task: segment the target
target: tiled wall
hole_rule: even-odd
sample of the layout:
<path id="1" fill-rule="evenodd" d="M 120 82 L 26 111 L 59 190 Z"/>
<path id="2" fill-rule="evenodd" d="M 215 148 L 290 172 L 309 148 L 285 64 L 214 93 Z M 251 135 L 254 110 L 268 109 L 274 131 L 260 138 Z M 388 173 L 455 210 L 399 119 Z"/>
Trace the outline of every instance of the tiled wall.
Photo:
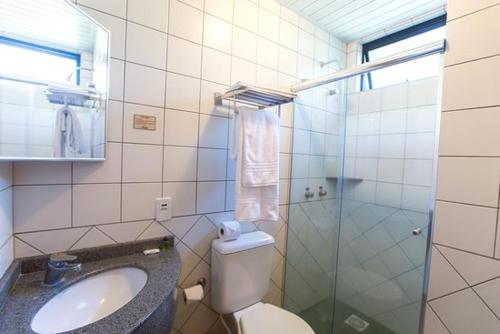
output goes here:
<path id="1" fill-rule="evenodd" d="M 500 87 L 498 80 L 500 73 L 500 45 L 497 41 L 500 33 L 500 0 L 481 1 L 449 0 L 448 5 L 448 36 L 449 48 L 445 60 L 439 164 L 436 210 L 426 325 L 425 334 L 500 333 L 500 309 L 499 305 L 500 285 L 500 232 L 499 228 L 500 146 Z"/>
<path id="2" fill-rule="evenodd" d="M 108 157 L 104 163 L 27 162 L 14 164 L 13 204 L 15 256 L 20 257 L 171 234 L 177 236 L 177 247 L 182 256 L 181 288 L 195 283 L 200 276 L 210 277 L 210 242 L 215 236 L 218 222 L 232 218 L 235 162 L 228 158 L 229 114 L 228 107 L 213 107 L 213 93 L 222 91 L 230 84 L 240 80 L 261 85 L 284 88 L 300 79 L 320 75 L 331 69 L 319 67 L 319 62 L 335 57 L 342 63 L 345 57 L 345 45 L 273 1 L 221 0 L 198 1 L 156 0 L 79 0 L 78 5 L 112 30 L 111 95 L 108 131 Z M 293 105 L 281 109 L 281 181 L 280 186 L 281 220 L 276 223 L 260 223 L 249 227 L 263 230 L 275 236 L 274 267 L 271 288 L 265 300 L 280 305 L 282 294 L 290 165 L 291 136 L 293 127 Z M 174 330 L 184 333 L 224 332 L 220 325 L 207 297 L 202 303 L 185 306 L 179 301 Z M 161 224 L 154 222 L 153 200 L 161 196 L 173 196 L 173 220 Z M 133 130 L 132 119 L 134 113 L 157 116 L 158 131 Z M 326 104 L 326 88 L 322 88 L 321 94 L 314 98 L 306 93 L 304 105 Z"/>
<path id="3" fill-rule="evenodd" d="M 2 276 L 12 261 L 14 256 L 13 250 L 12 223 L 12 163 L 0 163 L 0 277 Z"/>

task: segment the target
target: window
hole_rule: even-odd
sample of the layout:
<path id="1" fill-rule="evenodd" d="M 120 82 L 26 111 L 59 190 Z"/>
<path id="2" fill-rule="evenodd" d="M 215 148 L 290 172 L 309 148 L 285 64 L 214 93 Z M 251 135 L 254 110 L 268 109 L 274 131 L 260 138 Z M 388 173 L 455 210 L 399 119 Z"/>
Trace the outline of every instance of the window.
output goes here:
<path id="1" fill-rule="evenodd" d="M 381 38 L 363 45 L 363 50 L 362 57 L 363 63 L 376 60 L 440 40 L 444 39 L 446 35 L 445 25 L 446 23 L 446 15 L 433 19 L 404 30 Z M 438 75 L 440 58 L 439 54 L 417 59 L 369 73 L 361 77 L 361 90 L 377 88 Z"/>
<path id="2" fill-rule="evenodd" d="M 80 78 L 80 73 L 79 69 L 80 63 L 80 55 L 61 50 L 38 45 L 25 42 L 0 36 L 0 79 L 6 79 L 34 83 L 41 83 L 46 84 L 50 82 L 79 84 Z"/>

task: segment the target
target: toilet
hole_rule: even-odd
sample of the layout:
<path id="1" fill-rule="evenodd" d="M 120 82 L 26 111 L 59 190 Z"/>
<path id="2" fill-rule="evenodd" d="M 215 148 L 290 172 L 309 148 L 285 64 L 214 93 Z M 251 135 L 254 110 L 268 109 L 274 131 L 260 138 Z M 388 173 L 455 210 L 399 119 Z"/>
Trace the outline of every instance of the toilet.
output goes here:
<path id="1" fill-rule="evenodd" d="M 232 314 L 236 326 L 239 334 L 314 334 L 313 330 L 306 322 L 296 315 L 273 305 L 260 302 L 268 291 L 272 270 L 272 254 L 274 242 L 274 238 L 261 230 L 249 233 L 243 233 L 237 240 L 223 242 L 220 238 L 212 241 L 211 269 L 211 298 L 212 306 L 219 314 Z"/>

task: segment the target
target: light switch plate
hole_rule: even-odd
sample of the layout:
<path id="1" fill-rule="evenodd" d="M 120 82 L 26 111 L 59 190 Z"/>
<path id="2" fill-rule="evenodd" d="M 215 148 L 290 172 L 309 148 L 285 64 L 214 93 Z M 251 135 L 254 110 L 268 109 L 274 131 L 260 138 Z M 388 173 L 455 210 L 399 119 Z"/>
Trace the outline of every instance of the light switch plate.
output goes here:
<path id="1" fill-rule="evenodd" d="M 172 217 L 172 201 L 171 197 L 165 197 L 161 198 L 156 198 L 155 203 L 155 219 L 158 221 L 166 221 L 171 219 Z"/>

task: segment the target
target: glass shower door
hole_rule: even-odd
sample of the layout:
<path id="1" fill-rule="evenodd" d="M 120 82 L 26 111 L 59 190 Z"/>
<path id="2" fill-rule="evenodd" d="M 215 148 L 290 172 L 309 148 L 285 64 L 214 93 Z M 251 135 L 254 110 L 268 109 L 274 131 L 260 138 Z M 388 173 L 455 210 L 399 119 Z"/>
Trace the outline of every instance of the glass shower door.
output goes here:
<path id="1" fill-rule="evenodd" d="M 433 174 L 435 162 L 435 143 L 438 114 L 438 78 L 434 77 L 356 93 L 357 77 L 337 83 L 340 93 L 323 108 L 325 117 L 313 106 L 308 105 L 320 91 L 316 88 L 302 94 L 295 108 L 294 135 L 292 164 L 284 306 L 299 315 L 311 325 L 317 334 L 343 334 L 347 333 L 380 334 L 418 334 L 422 313 L 421 307 L 424 294 L 424 273 L 427 251 L 429 215 L 433 193 Z M 326 120 L 327 116 L 336 121 L 325 122 L 325 128 L 313 126 L 315 116 Z M 321 173 L 313 172 L 320 161 L 324 164 Z M 327 190 L 328 196 L 319 196 L 320 186 Z"/>
<path id="2" fill-rule="evenodd" d="M 330 333 L 333 321 L 333 292 L 335 277 L 335 269 L 339 222 L 340 204 L 337 187 L 339 158 L 338 152 L 340 133 L 339 125 L 344 96 L 341 82 L 301 92 L 296 102 L 294 112 L 294 125 L 289 214 L 284 306 L 306 320 L 314 329 L 317 334 Z"/>
<path id="3" fill-rule="evenodd" d="M 429 218 L 433 194 L 433 174 L 436 154 L 435 143 L 438 114 L 437 98 L 438 78 L 434 77 L 362 92 L 354 92 L 347 95 L 347 107 L 345 119 L 345 139 L 341 215 L 334 310 L 333 333 L 418 334 L 424 290 L 424 273 L 426 260 Z"/>

